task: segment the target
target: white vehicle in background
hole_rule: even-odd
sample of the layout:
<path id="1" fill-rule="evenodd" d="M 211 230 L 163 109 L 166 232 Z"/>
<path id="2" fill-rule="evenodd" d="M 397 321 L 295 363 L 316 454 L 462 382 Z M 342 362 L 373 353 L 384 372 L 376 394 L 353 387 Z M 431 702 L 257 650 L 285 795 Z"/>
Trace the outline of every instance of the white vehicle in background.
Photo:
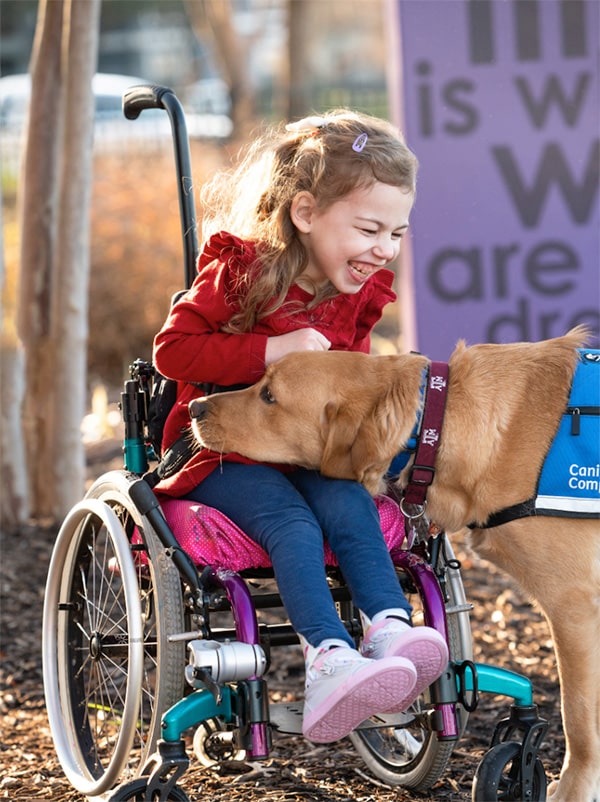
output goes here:
<path id="1" fill-rule="evenodd" d="M 125 90 L 133 85 L 152 83 L 136 76 L 102 73 L 98 73 L 93 78 L 92 87 L 95 98 L 94 146 L 97 151 L 121 149 L 131 144 L 150 148 L 163 143 L 166 138 L 171 138 L 170 124 L 164 111 L 157 109 L 145 110 L 138 120 L 132 122 L 125 119 L 122 110 L 122 97 Z M 30 100 L 31 86 L 29 73 L 0 77 L 0 145 L 5 168 L 11 163 L 17 164 Z M 226 139 L 232 133 L 232 122 L 227 112 L 228 108 L 223 101 L 219 105 L 219 112 L 207 109 L 200 114 L 191 106 L 186 109 L 186 122 L 190 139 Z"/>

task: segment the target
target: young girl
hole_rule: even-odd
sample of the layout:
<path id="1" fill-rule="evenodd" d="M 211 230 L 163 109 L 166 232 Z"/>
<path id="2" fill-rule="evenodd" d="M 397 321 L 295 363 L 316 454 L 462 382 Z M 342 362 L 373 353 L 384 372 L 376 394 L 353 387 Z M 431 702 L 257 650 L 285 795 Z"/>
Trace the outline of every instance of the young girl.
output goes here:
<path id="1" fill-rule="evenodd" d="M 370 333 L 386 304 L 394 300 L 392 271 L 385 269 L 398 255 L 414 199 L 417 163 L 397 129 L 383 120 L 340 109 L 272 131 L 254 144 L 236 170 L 219 175 L 204 191 L 204 234 L 210 233 L 199 258 L 197 278 L 188 293 L 176 303 L 155 342 L 154 361 L 160 373 L 178 382 L 178 399 L 166 422 L 163 446 L 168 447 L 190 424 L 187 404 L 200 394 L 198 382 L 220 386 L 249 385 L 261 378 L 267 365 L 293 351 L 338 349 L 369 352 Z M 156 490 L 218 508 L 268 553 L 289 618 L 304 645 L 306 680 L 303 734 L 314 742 L 330 742 L 345 736 L 370 715 L 404 711 L 444 669 L 449 658 L 445 641 L 433 628 L 410 626 L 411 608 L 400 587 L 383 536 L 375 502 L 357 482 L 325 478 L 316 471 L 253 463 L 237 454 L 219 454 L 202 449 L 174 476 L 161 482 Z M 324 566 L 324 537 L 329 542 L 367 629 L 359 652 L 338 617 L 328 586 Z"/>

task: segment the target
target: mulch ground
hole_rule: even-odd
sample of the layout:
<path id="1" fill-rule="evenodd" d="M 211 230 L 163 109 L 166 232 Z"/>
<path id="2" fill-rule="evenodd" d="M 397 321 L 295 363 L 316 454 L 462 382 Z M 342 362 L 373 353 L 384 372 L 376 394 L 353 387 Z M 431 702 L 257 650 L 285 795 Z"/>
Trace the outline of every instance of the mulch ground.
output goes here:
<path id="1" fill-rule="evenodd" d="M 1 596 L 0 619 L 0 799 L 72 802 L 83 799 L 66 780 L 54 752 L 43 700 L 41 653 L 41 619 L 48 565 L 55 531 L 31 525 L 18 533 L 2 534 L 0 557 Z M 181 783 L 193 802 L 391 802 L 407 802 L 411 800 L 453 802 L 470 800 L 472 779 L 480 759 L 485 752 L 497 721 L 508 713 L 509 703 L 505 698 L 482 696 L 478 709 L 471 715 L 465 736 L 457 746 L 446 776 L 426 795 L 384 786 L 366 771 L 347 739 L 332 745 L 311 745 L 300 737 L 275 735 L 272 753 L 267 761 L 254 763 L 235 773 L 202 768 L 193 760 Z M 549 721 L 549 729 L 540 754 L 549 779 L 556 779 L 562 761 L 563 747 L 556 666 L 548 627 L 539 612 L 523 597 L 510 579 L 469 552 L 461 536 L 453 538 L 454 549 L 462 563 L 462 574 L 468 598 L 473 604 L 472 620 L 475 660 L 509 668 L 530 678 L 541 715 Z M 281 649 L 269 688 L 274 692 L 301 686 L 302 669 L 299 648 Z"/>

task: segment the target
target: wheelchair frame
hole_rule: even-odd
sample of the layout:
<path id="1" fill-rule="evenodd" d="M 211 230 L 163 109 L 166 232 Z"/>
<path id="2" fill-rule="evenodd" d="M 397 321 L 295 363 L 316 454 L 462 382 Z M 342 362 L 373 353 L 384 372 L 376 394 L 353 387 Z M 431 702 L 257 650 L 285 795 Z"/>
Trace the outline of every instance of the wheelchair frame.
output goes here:
<path id="1" fill-rule="evenodd" d="M 277 592 L 252 592 L 248 583 L 261 580 L 261 572 L 240 572 L 207 566 L 200 572 L 179 545 L 144 474 L 148 471 L 147 411 L 153 372 L 151 364 L 137 360 L 120 398 L 124 422 L 124 471 L 111 471 L 95 481 L 83 500 L 69 512 L 59 532 L 50 563 L 44 608 L 43 637 L 44 686 L 51 731 L 59 759 L 72 786 L 92 800 L 188 800 L 177 782 L 189 765 L 183 734 L 195 727 L 194 752 L 206 765 L 219 759 L 266 758 L 270 752 L 273 732 L 301 734 L 302 704 L 270 705 L 265 677 L 272 647 L 299 642 L 290 624 L 259 624 L 256 611 L 282 605 Z M 390 551 L 404 588 L 418 596 L 424 623 L 445 635 L 451 656 L 447 669 L 414 708 L 399 716 L 382 716 L 363 724 L 349 737 L 370 770 L 386 783 L 426 791 L 443 773 L 482 691 L 513 698 L 510 715 L 498 723 L 490 746 L 476 772 L 473 787 L 474 800 L 545 800 L 546 778 L 538 753 L 547 725 L 538 715 L 529 680 L 513 672 L 472 661 L 470 620 L 458 564 L 445 533 L 430 534 L 410 518 L 413 537 L 409 547 Z M 146 108 L 164 108 L 169 115 L 173 132 L 183 238 L 186 288 L 193 282 L 198 247 L 193 195 L 189 188 L 191 165 L 184 111 L 171 89 L 141 85 L 128 90 L 124 98 L 124 115 L 133 120 Z M 337 571 L 330 569 L 332 593 L 347 629 L 358 645 L 362 632 L 359 618 Z M 214 627 L 210 619 L 225 610 L 233 616 L 233 627 Z M 186 643 L 190 661 L 184 671 Z"/>

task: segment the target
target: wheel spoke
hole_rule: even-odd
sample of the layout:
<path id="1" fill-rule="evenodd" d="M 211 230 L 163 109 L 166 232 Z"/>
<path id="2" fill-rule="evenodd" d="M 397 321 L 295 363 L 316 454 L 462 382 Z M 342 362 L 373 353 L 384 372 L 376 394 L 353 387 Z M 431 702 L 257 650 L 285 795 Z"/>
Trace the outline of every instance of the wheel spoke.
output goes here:
<path id="1" fill-rule="evenodd" d="M 132 549 L 130 537 L 144 526 L 129 498 L 130 476 L 117 470 L 98 479 L 84 500 L 69 513 L 58 535 L 49 573 L 44 612 L 44 682 L 51 731 L 60 761 L 74 787 L 85 796 L 101 796 L 118 782 L 136 777 L 160 735 L 160 713 L 183 697 L 185 644 L 169 642 L 169 633 L 185 631 L 180 579 L 175 567 L 162 557 L 163 550 L 152 530 L 143 534 L 148 556 L 143 567 L 136 558 L 138 547 Z M 164 672 L 164 681 L 157 682 L 158 664 Z"/>

